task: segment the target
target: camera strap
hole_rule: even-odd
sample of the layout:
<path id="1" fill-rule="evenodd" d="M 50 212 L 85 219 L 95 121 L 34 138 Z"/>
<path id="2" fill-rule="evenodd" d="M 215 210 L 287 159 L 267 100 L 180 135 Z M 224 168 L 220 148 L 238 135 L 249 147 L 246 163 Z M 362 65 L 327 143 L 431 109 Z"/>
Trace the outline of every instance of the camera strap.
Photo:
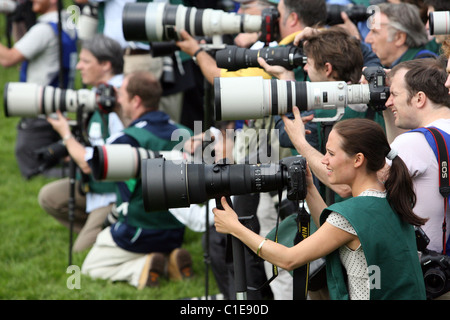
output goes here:
<path id="1" fill-rule="evenodd" d="M 310 264 L 308 263 L 293 270 L 293 300 L 306 300 L 308 291 L 309 275 L 309 268 Z M 297 204 L 298 211 L 296 220 L 298 228 L 297 234 L 294 239 L 294 245 L 296 245 L 303 240 L 307 238 L 310 234 L 310 217 L 303 204 L 300 208 L 298 199 L 296 202 Z"/>
<path id="2" fill-rule="evenodd" d="M 427 141 L 433 150 L 437 159 L 439 167 L 440 176 L 439 177 L 439 190 L 440 194 L 444 197 L 444 217 L 442 225 L 443 237 L 442 236 L 443 248 L 443 253 L 445 256 L 446 252 L 447 241 L 446 234 L 447 227 L 446 224 L 446 214 L 450 199 L 450 188 L 448 167 L 449 159 L 449 153 L 447 145 L 447 142 L 450 143 L 450 135 L 434 127 L 422 127 L 411 131 L 422 132 L 427 140 Z"/>

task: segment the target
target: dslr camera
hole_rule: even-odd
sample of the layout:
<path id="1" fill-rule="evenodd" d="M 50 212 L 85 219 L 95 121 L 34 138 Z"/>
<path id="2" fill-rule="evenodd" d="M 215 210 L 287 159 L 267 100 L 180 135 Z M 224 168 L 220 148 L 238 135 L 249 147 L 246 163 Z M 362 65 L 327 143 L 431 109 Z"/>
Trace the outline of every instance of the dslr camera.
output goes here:
<path id="1" fill-rule="evenodd" d="M 112 111 L 116 103 L 116 95 L 114 87 L 110 85 L 104 84 L 99 85 L 96 91 L 88 89 L 83 89 L 77 90 L 56 88 L 51 86 L 43 86 L 32 83 L 18 82 L 10 82 L 5 84 L 4 91 L 4 111 L 6 117 L 12 117 L 16 116 L 25 117 L 35 117 L 41 115 L 49 115 L 59 110 L 62 112 L 75 112 L 82 107 L 87 112 L 92 112 L 98 109 L 102 112 L 107 113 Z"/>
<path id="2" fill-rule="evenodd" d="M 426 249 L 430 240 L 424 231 L 419 227 L 415 228 L 418 251 L 421 251 L 420 261 L 424 277 L 427 299 L 434 299 L 450 291 L 450 257 L 431 250 Z"/>
<path id="3" fill-rule="evenodd" d="M 311 82 L 276 80 L 278 79 L 265 79 L 258 77 L 214 78 L 215 117 L 216 121 L 225 120 L 237 120 L 262 118 L 271 115 L 279 115 L 292 112 L 292 106 L 297 106 L 301 111 L 319 109 L 336 109 L 336 116 L 329 118 L 314 118 L 313 121 L 338 121 L 345 112 L 345 107 L 350 104 L 366 104 L 377 112 L 385 109 L 385 104 L 389 97 L 390 93 L 389 87 L 385 86 L 386 75 L 382 67 L 367 67 L 363 73 L 369 84 L 359 84 L 349 85 L 343 81 Z"/>
<path id="4" fill-rule="evenodd" d="M 282 159 L 279 164 L 233 164 L 219 163 L 215 164 L 191 163 L 185 161 L 172 161 L 162 158 L 146 159 L 142 161 L 142 186 L 145 211 L 165 210 L 171 208 L 188 207 L 192 204 L 200 204 L 209 199 L 218 199 L 222 196 L 240 195 L 258 192 L 267 192 L 287 188 L 287 198 L 291 200 L 303 200 L 306 196 L 306 160 L 299 155 Z"/>

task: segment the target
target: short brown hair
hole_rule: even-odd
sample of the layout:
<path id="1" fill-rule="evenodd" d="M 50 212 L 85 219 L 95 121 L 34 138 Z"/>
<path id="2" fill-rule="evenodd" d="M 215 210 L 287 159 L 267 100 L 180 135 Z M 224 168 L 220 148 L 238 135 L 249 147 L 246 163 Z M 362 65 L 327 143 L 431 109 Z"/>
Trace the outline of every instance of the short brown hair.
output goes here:
<path id="1" fill-rule="evenodd" d="M 141 99 L 143 104 L 147 109 L 154 110 L 158 109 L 159 102 L 162 95 L 162 88 L 160 83 L 156 77 L 152 73 L 145 71 L 137 71 L 128 75 L 128 79 L 127 92 L 130 98 L 138 95 Z"/>
<path id="2" fill-rule="evenodd" d="M 363 57 L 359 41 L 352 37 L 343 29 L 339 27 L 332 27 L 307 38 L 304 47 L 304 52 L 306 56 L 314 59 L 316 69 L 322 69 L 327 61 L 333 66 L 333 70 L 337 73 L 337 80 L 349 82 L 358 83 L 361 77 L 363 64 Z"/>
<path id="3" fill-rule="evenodd" d="M 444 66 L 439 59 L 429 58 L 423 59 L 416 59 L 402 62 L 395 66 L 388 74 L 389 78 L 392 78 L 400 69 L 404 69 L 408 70 L 405 75 L 405 82 L 409 100 L 418 92 L 421 91 L 425 93 L 428 99 L 429 99 L 436 104 L 450 107 L 450 96 L 448 93 L 448 88 L 445 87 L 445 83 L 447 79 L 447 74 Z"/>

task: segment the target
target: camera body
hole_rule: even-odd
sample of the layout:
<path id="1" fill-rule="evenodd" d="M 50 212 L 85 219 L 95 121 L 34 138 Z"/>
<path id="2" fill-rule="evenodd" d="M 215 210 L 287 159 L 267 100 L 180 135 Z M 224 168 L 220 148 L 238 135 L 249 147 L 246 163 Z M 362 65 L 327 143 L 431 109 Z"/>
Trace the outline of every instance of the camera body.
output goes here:
<path id="1" fill-rule="evenodd" d="M 303 200 L 306 196 L 306 161 L 301 155 L 282 159 L 279 164 L 227 164 L 223 163 L 217 164 L 189 163 L 185 161 L 170 161 L 163 158 L 148 159 L 142 160 L 142 185 L 145 211 L 163 210 L 171 208 L 188 207 L 192 204 L 199 204 L 213 198 L 218 199 L 222 196 L 240 195 L 258 192 L 267 192 L 287 188 L 287 197 L 291 200 Z"/>
<path id="2" fill-rule="evenodd" d="M 6 117 L 20 116 L 21 117 L 35 117 L 41 115 L 49 115 L 59 110 L 62 112 L 75 112 L 82 107 L 87 112 L 92 112 L 98 110 L 104 113 L 108 113 L 112 111 L 116 104 L 116 94 L 113 86 L 106 84 L 102 84 L 98 86 L 96 91 L 85 89 L 76 90 L 55 88 L 51 86 L 41 86 L 33 83 L 19 82 L 7 82 L 4 88 L 4 111 Z"/>
<path id="3" fill-rule="evenodd" d="M 382 111 L 386 109 L 385 103 L 388 99 L 390 95 L 390 88 L 386 84 L 386 73 L 382 68 L 378 67 L 368 67 L 363 70 L 363 74 L 369 84 L 370 99 L 367 105 L 376 111 Z"/>
<path id="4" fill-rule="evenodd" d="M 424 277 L 427 299 L 434 299 L 449 291 L 450 291 L 450 257 L 428 249 L 426 248 L 430 240 L 423 230 L 419 227 L 416 227 L 416 238 L 418 250 L 421 253 L 420 258 L 420 262 Z"/>
<path id="5" fill-rule="evenodd" d="M 276 8 L 269 7 L 262 10 L 261 17 L 262 22 L 261 25 L 261 34 L 259 40 L 263 42 L 267 45 L 273 41 L 277 41 L 280 36 L 279 26 L 279 22 L 280 14 Z"/>

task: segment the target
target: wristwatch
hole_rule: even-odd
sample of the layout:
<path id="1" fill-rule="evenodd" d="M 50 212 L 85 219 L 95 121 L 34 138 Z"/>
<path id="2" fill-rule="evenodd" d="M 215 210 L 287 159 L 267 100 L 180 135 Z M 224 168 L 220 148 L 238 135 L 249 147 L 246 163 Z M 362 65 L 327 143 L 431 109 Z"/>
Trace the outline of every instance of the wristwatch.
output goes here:
<path id="1" fill-rule="evenodd" d="M 199 48 L 193 55 L 192 58 L 195 63 L 198 64 L 197 59 L 197 55 L 201 52 L 205 50 L 203 48 Z"/>

